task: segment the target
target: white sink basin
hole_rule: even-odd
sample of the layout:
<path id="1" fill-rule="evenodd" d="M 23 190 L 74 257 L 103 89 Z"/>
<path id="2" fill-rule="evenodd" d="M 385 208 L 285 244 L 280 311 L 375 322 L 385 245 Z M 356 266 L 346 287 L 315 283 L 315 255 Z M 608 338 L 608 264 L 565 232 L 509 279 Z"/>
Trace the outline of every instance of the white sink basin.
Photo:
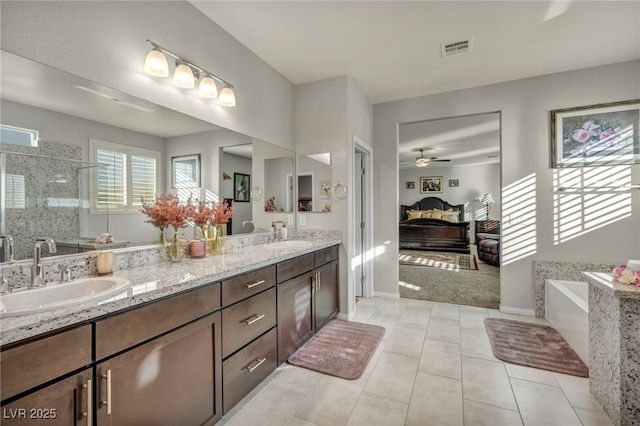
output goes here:
<path id="1" fill-rule="evenodd" d="M 63 283 L 52 283 L 40 288 L 21 290 L 0 296 L 0 316 L 5 317 L 37 313 L 62 308 L 93 301 L 97 301 L 109 298 L 124 292 L 132 284 L 127 279 L 115 277 L 90 277 Z"/>
<path id="2" fill-rule="evenodd" d="M 296 249 L 309 247 L 313 244 L 311 241 L 299 240 L 287 240 L 268 244 L 267 247 L 275 249 Z"/>

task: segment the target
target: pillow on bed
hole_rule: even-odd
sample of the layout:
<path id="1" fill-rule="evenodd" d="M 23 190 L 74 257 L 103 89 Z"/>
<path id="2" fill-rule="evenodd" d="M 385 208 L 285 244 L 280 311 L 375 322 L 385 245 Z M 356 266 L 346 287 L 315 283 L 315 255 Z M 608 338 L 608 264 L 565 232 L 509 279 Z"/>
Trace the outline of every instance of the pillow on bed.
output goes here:
<path id="1" fill-rule="evenodd" d="M 452 209 L 445 210 L 435 209 L 431 209 L 430 217 L 447 221 L 454 223 L 459 223 L 459 212 Z"/>
<path id="2" fill-rule="evenodd" d="M 406 211 L 407 215 L 407 219 L 409 220 L 414 219 L 418 219 L 422 217 L 422 212 L 424 211 L 418 210 L 408 210 Z"/>

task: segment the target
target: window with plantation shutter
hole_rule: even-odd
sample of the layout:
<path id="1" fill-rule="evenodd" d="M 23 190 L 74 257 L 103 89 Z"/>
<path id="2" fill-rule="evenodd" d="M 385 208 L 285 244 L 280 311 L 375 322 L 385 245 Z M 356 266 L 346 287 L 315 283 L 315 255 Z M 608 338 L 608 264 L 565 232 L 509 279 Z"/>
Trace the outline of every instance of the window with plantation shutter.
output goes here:
<path id="1" fill-rule="evenodd" d="M 160 152 L 91 139 L 90 143 L 91 151 L 91 160 L 100 164 L 92 175 L 91 194 L 91 207 L 92 213 L 116 212 L 138 212 L 141 205 L 141 199 L 153 200 L 159 192 L 160 172 Z"/>
<path id="2" fill-rule="evenodd" d="M 7 174 L 5 176 L 5 207 L 8 209 L 25 209 L 26 205 L 25 200 L 25 179 L 23 175 Z"/>

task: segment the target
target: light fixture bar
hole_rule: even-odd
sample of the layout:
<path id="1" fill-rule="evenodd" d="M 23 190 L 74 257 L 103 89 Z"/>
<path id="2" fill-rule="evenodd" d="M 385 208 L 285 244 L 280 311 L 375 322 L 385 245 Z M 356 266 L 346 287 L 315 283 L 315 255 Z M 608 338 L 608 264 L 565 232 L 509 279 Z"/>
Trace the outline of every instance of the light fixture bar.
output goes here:
<path id="1" fill-rule="evenodd" d="M 197 65 L 192 62 L 185 59 L 177 55 L 171 51 L 164 47 L 148 39 L 145 41 L 156 49 L 172 57 L 176 60 L 182 63 L 187 65 L 202 74 L 207 75 L 219 81 L 225 85 L 230 88 L 234 87 L 232 84 L 216 75 Z"/>

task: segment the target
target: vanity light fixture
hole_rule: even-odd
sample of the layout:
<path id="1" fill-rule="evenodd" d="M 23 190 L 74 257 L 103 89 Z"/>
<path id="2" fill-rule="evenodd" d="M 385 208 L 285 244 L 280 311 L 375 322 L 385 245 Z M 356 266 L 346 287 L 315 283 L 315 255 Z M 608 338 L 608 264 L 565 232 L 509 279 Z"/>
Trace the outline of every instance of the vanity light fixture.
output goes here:
<path id="1" fill-rule="evenodd" d="M 181 57 L 152 41 L 147 39 L 147 43 L 154 47 L 148 54 L 145 61 L 144 69 L 147 74 L 158 77 L 167 77 L 169 74 L 169 68 L 166 56 L 167 54 L 176 60 L 176 67 L 173 77 L 173 81 L 176 86 L 187 89 L 191 89 L 195 87 L 196 81 L 200 80 L 198 84 L 198 94 L 203 97 L 209 99 L 213 99 L 218 98 L 218 103 L 223 106 L 230 107 L 236 107 L 235 95 L 232 84 L 199 66 Z M 216 81 L 223 85 L 223 88 L 218 95 L 218 88 Z"/>
<path id="2" fill-rule="evenodd" d="M 167 60 L 165 56 L 161 51 L 154 47 L 147 55 L 145 61 L 144 68 L 145 72 L 153 76 L 160 77 L 167 77 L 169 74 L 169 68 Z"/>

